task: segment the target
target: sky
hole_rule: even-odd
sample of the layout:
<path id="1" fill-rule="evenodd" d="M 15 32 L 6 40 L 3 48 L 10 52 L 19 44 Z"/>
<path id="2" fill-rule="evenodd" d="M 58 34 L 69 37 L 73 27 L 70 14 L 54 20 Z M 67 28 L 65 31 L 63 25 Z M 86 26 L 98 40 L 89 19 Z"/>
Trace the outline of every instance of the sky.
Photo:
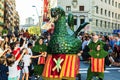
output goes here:
<path id="1" fill-rule="evenodd" d="M 43 0 L 16 0 L 16 10 L 17 10 L 20 17 L 20 25 L 26 24 L 25 23 L 25 19 L 29 17 L 32 17 L 35 21 L 36 24 L 38 21 L 38 16 L 39 15 L 40 17 L 41 13 L 41 9 L 42 11 L 41 7 L 43 7 Z M 39 14 L 37 16 L 37 12 L 38 10 L 38 13 Z M 35 7 L 32 7 L 33 5 L 37 7 Z M 36 8 L 38 9 L 36 11 Z"/>

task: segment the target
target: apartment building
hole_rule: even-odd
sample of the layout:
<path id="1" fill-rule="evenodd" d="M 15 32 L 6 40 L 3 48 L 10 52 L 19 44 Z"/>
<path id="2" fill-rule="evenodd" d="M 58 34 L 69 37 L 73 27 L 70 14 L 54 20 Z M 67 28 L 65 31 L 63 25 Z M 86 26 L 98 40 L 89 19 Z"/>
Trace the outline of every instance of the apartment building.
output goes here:
<path id="1" fill-rule="evenodd" d="M 91 32 L 102 33 L 106 34 L 111 33 L 116 29 L 116 30 L 120 30 L 120 0 L 58 0 L 57 2 L 58 6 L 62 6 L 66 12 L 67 15 L 70 11 L 71 12 L 74 14 L 74 18 L 75 30 L 79 27 L 79 25 L 83 23 L 84 22 L 89 22 L 90 24 L 86 26 L 83 30 L 87 32 Z"/>
<path id="2" fill-rule="evenodd" d="M 2 31 L 4 24 L 4 0 L 0 0 L 0 33 Z"/>
<path id="3" fill-rule="evenodd" d="M 15 0 L 5 0 L 5 4 L 3 5 L 5 5 L 4 16 L 5 26 L 9 27 L 7 28 L 13 31 L 14 29 L 14 27 L 18 27 L 19 25 L 19 16 L 17 11 L 16 10 L 16 5 Z"/>

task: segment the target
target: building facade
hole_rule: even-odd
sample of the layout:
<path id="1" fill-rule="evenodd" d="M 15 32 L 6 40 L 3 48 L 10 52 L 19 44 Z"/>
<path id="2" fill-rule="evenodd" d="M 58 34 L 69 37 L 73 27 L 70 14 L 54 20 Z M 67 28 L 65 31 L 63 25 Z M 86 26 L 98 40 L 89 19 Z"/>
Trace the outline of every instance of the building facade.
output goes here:
<path id="1" fill-rule="evenodd" d="M 62 6 L 66 12 L 67 15 L 70 11 L 71 12 L 74 14 L 74 18 L 75 30 L 79 27 L 79 25 L 83 23 L 84 22 L 89 22 L 90 24 L 86 26 L 83 30 L 87 31 L 88 32 L 89 32 L 106 33 L 104 34 L 108 33 L 112 33 L 114 29 L 120 29 L 120 0 L 58 0 L 57 2 L 58 6 Z"/>
<path id="2" fill-rule="evenodd" d="M 0 33 L 2 31 L 4 24 L 4 0 L 0 0 Z"/>
<path id="3" fill-rule="evenodd" d="M 27 19 L 26 17 L 26 24 L 29 25 L 34 25 L 34 19 L 32 17 L 28 17 Z"/>
<path id="4" fill-rule="evenodd" d="M 4 18 L 5 26 L 9 29 L 13 31 L 14 31 L 14 27 L 19 27 L 19 16 L 17 11 L 16 10 L 16 5 L 15 0 L 5 0 L 4 6 L 5 6 L 4 14 Z"/>

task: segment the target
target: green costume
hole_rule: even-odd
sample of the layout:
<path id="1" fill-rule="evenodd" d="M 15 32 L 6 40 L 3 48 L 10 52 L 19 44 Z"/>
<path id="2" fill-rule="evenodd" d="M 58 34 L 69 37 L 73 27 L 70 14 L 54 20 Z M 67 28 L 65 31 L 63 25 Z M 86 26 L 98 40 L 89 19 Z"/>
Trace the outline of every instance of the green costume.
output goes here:
<path id="1" fill-rule="evenodd" d="M 76 32 L 75 31 L 73 35 L 68 34 L 67 29 L 66 22 L 66 18 L 65 11 L 62 9 L 64 8 L 58 7 L 55 8 L 52 8 L 51 11 L 51 15 L 53 18 L 57 18 L 55 17 L 59 16 L 57 21 L 54 22 L 55 26 L 54 32 L 52 36 L 51 35 L 51 39 L 48 45 L 48 53 L 51 54 L 62 54 L 60 53 L 65 54 L 75 54 L 79 52 L 79 48 L 81 47 L 81 42 L 80 40 L 76 38 L 80 30 L 84 28 L 87 24 L 88 24 L 90 23 L 85 23 L 80 25 Z M 73 15 L 71 14 L 69 14 L 68 19 L 68 24 L 71 28 L 75 27 L 72 25 L 74 25 L 72 21 L 74 20 L 73 17 Z"/>
<path id="2" fill-rule="evenodd" d="M 34 47 L 32 49 L 34 55 L 40 55 L 40 52 L 46 52 L 47 50 L 47 46 L 44 44 L 40 45 L 39 43 L 40 37 L 36 42 Z M 35 61 L 34 61 L 37 65 L 34 66 L 34 73 L 38 75 L 42 75 L 43 70 L 44 68 L 44 64 L 40 64 L 40 65 L 37 64 L 38 60 L 39 59 L 35 59 Z"/>
<path id="3" fill-rule="evenodd" d="M 88 46 L 90 50 L 89 55 L 94 58 L 101 58 L 99 59 L 104 58 L 109 54 L 103 49 L 105 48 L 103 48 L 105 44 L 101 41 L 99 39 L 96 43 L 92 41 L 90 42 Z M 92 72 L 91 69 L 91 63 L 90 66 L 88 69 L 87 76 L 87 80 L 92 80 L 93 76 L 99 76 L 97 77 L 101 78 L 101 80 L 104 78 L 104 72 Z M 97 46 L 100 45 L 100 49 L 101 50 L 97 51 Z"/>

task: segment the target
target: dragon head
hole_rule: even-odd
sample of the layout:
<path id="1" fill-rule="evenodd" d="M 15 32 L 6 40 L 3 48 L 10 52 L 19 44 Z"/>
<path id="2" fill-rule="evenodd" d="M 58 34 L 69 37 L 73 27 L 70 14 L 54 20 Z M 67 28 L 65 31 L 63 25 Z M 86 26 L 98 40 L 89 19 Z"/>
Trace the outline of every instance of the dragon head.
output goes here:
<path id="1" fill-rule="evenodd" d="M 61 7 L 54 7 L 56 8 L 52 8 L 51 11 L 51 17 L 55 19 L 55 21 L 59 19 L 61 16 L 65 16 L 65 12 L 63 8 Z"/>

